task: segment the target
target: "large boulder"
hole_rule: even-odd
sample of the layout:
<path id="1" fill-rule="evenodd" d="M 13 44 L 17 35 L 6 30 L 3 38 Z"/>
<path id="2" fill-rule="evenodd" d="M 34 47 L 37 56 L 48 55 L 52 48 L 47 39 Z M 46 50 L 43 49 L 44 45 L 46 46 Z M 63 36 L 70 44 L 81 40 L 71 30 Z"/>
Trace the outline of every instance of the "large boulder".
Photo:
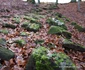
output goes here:
<path id="1" fill-rule="evenodd" d="M 66 28 L 64 21 L 60 18 L 57 19 L 53 18 L 48 18 L 47 21 L 48 24 L 58 26 L 64 28 L 66 30 L 67 30 L 67 26 Z"/>
<path id="2" fill-rule="evenodd" d="M 71 49 L 76 51 L 85 52 L 85 46 L 83 46 L 79 44 L 75 43 L 68 39 L 63 39 L 63 43 L 62 47 L 64 47 L 66 49 Z"/>
<path id="3" fill-rule="evenodd" d="M 12 51 L 7 49 L 8 48 L 0 47 L 0 58 L 4 60 L 8 60 L 6 61 L 10 60 L 10 59 L 15 57 L 15 55 Z"/>
<path id="4" fill-rule="evenodd" d="M 73 25 L 75 29 L 76 29 L 80 32 L 85 32 L 85 28 L 79 25 L 75 22 L 72 22 L 71 25 Z"/>
<path id="5" fill-rule="evenodd" d="M 17 26 L 12 24 L 4 23 L 3 22 L 2 27 L 3 27 L 15 29 Z"/>
<path id="6" fill-rule="evenodd" d="M 20 36 L 27 36 L 29 35 L 25 32 L 20 32 Z"/>
<path id="7" fill-rule="evenodd" d="M 27 30 L 30 31 L 34 31 L 35 32 L 39 30 L 41 26 L 39 25 L 41 24 L 33 23 L 26 22 L 21 25 L 21 26 Z"/>
<path id="8" fill-rule="evenodd" d="M 55 53 L 57 52 L 53 53 L 48 49 L 44 47 L 40 47 L 35 49 L 34 49 L 31 55 L 27 64 L 25 68 L 25 70 L 76 70 L 76 66 L 75 65 L 65 53 L 60 53 L 62 52 L 58 53 Z"/>
<path id="9" fill-rule="evenodd" d="M 62 34 L 67 38 L 71 38 L 71 33 L 61 27 L 57 26 L 51 26 L 48 32 L 48 34 L 55 34 L 62 35 Z"/>
<path id="10" fill-rule="evenodd" d="M 0 33 L 7 34 L 10 32 L 6 29 L 2 29 L 1 28 Z"/>

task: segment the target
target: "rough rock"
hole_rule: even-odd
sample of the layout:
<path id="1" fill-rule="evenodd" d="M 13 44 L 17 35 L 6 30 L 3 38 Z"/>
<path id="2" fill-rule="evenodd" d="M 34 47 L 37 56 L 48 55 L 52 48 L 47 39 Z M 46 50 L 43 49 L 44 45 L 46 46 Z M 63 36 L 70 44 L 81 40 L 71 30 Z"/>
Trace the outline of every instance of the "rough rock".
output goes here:
<path id="1" fill-rule="evenodd" d="M 61 53 L 58 53 L 54 52 L 56 53 L 51 53 L 50 50 L 44 47 L 40 47 L 38 48 L 33 50 L 33 52 L 31 56 L 30 57 L 25 69 L 26 70 L 30 69 L 31 70 L 76 70 L 76 66 L 75 65 L 66 54 L 59 52 Z"/>
<path id="2" fill-rule="evenodd" d="M 79 44 L 75 43 L 68 39 L 63 39 L 63 43 L 62 47 L 64 47 L 66 49 L 71 49 L 76 51 L 85 52 L 85 46 L 83 46 Z"/>

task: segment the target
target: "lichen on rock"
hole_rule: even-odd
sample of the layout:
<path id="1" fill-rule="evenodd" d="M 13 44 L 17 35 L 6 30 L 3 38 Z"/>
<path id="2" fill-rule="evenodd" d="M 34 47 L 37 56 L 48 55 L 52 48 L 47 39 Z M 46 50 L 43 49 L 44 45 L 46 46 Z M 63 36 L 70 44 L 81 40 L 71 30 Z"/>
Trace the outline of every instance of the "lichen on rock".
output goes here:
<path id="1" fill-rule="evenodd" d="M 64 70 L 62 69 L 67 70 L 76 70 L 76 66 L 75 65 L 65 53 L 61 53 L 61 52 L 58 53 L 54 52 L 56 53 L 51 53 L 49 49 L 46 48 L 41 46 L 41 47 L 36 48 L 38 49 L 34 49 L 27 64 L 25 70 L 31 69 L 34 70 Z"/>

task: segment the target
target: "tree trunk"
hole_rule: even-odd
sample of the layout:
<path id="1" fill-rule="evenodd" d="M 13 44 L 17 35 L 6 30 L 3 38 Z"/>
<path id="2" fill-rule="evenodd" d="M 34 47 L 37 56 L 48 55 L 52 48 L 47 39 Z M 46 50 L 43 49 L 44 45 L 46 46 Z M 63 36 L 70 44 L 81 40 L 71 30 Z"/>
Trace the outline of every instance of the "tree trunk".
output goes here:
<path id="1" fill-rule="evenodd" d="M 58 0 L 56 0 L 56 5 L 58 5 Z"/>
<path id="2" fill-rule="evenodd" d="M 80 11 L 80 1 L 82 0 L 78 0 L 78 11 Z"/>
<path id="3" fill-rule="evenodd" d="M 71 0 L 71 2 L 76 2 L 76 0 Z"/>
<path id="4" fill-rule="evenodd" d="M 38 0 L 38 4 L 40 4 L 40 0 Z"/>

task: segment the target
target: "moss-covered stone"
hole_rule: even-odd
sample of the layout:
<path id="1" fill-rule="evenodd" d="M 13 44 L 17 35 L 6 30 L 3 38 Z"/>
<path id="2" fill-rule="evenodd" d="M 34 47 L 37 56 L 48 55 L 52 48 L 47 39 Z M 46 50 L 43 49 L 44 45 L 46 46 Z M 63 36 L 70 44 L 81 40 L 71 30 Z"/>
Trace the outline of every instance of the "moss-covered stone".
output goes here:
<path id="1" fill-rule="evenodd" d="M 57 13 L 54 14 L 60 18 L 62 18 L 63 15 L 62 14 L 57 12 Z"/>
<path id="2" fill-rule="evenodd" d="M 40 24 L 38 21 L 38 17 L 36 20 L 36 17 L 30 16 L 31 15 L 27 16 L 24 16 L 24 19 L 29 20 L 31 24 L 32 23 Z"/>
<path id="3" fill-rule="evenodd" d="M 46 22 L 50 24 L 51 25 L 53 25 L 61 27 L 65 29 L 66 31 L 67 29 L 67 27 L 65 25 L 63 20 L 61 20 L 61 18 L 56 19 L 54 18 L 48 18 Z"/>
<path id="4" fill-rule="evenodd" d="M 71 33 L 67 31 L 63 31 L 62 34 L 68 39 L 69 39 L 73 36 L 72 35 Z"/>
<path id="5" fill-rule="evenodd" d="M 8 60 L 6 61 L 10 60 L 10 59 L 15 57 L 15 55 L 12 51 L 7 49 L 3 47 L 0 47 L 0 58 L 4 60 Z"/>
<path id="6" fill-rule="evenodd" d="M 75 65 L 66 54 L 62 53 L 58 53 L 54 52 L 56 53 L 51 53 L 50 50 L 44 47 L 40 47 L 38 48 L 33 50 L 33 52 L 26 66 L 25 70 L 31 69 L 32 70 L 76 70 L 76 66 Z"/>
<path id="7" fill-rule="evenodd" d="M 67 20 L 65 21 L 70 22 L 70 19 L 68 18 L 65 19 Z"/>
<path id="8" fill-rule="evenodd" d="M 2 29 L 1 28 L 0 33 L 7 34 L 10 32 L 6 29 Z"/>
<path id="9" fill-rule="evenodd" d="M 5 46 L 7 44 L 5 39 L 3 38 L 1 38 L 0 41 L 0 46 Z"/>
<path id="10" fill-rule="evenodd" d="M 23 47 L 26 43 L 26 41 L 25 41 L 21 39 L 22 40 L 16 40 L 13 42 L 17 44 L 21 47 Z"/>
<path id="11" fill-rule="evenodd" d="M 19 24 L 20 22 L 20 17 L 15 17 L 17 18 L 13 18 L 14 23 Z"/>
<path id="12" fill-rule="evenodd" d="M 40 27 L 40 25 L 35 23 L 31 24 L 30 26 L 26 27 L 27 30 L 36 31 L 38 31 Z"/>
<path id="13" fill-rule="evenodd" d="M 57 26 L 51 26 L 48 32 L 48 34 L 60 34 L 64 31 L 66 31 L 62 28 Z"/>
<path id="14" fill-rule="evenodd" d="M 77 23 L 76 22 L 72 22 L 71 25 L 76 25 Z"/>
<path id="15" fill-rule="evenodd" d="M 61 27 L 57 26 L 51 26 L 48 32 L 48 34 L 55 34 L 62 35 L 62 34 L 67 38 L 71 38 L 71 33 L 67 31 Z"/>
<path id="16" fill-rule="evenodd" d="M 48 43 L 46 44 L 48 48 L 49 47 L 51 49 L 57 48 L 55 47 L 57 46 L 53 43 Z"/>
<path id="17" fill-rule="evenodd" d="M 32 23 L 36 23 L 38 21 L 32 17 L 28 16 L 24 16 L 24 19 L 28 20 Z"/>
<path id="18" fill-rule="evenodd" d="M 70 19 L 64 16 L 62 16 L 62 20 L 63 18 L 66 22 L 70 22 Z"/>
<path id="19" fill-rule="evenodd" d="M 76 29 L 80 32 L 85 32 L 85 28 L 84 28 L 76 23 L 74 22 L 72 22 L 71 25 L 73 25 L 75 29 Z"/>
<path id="20" fill-rule="evenodd" d="M 13 25 L 14 24 L 3 23 L 2 26 L 3 27 L 15 29 L 17 26 Z"/>
<path id="21" fill-rule="evenodd" d="M 83 26 L 75 25 L 74 28 L 78 30 L 80 32 L 85 32 L 85 28 L 81 27 Z"/>
<path id="22" fill-rule="evenodd" d="M 20 36 L 27 36 L 27 33 L 25 32 L 20 32 Z"/>
<path id="23" fill-rule="evenodd" d="M 3 15 L 0 17 L 5 18 L 10 18 L 12 16 L 8 15 Z M 6 12 L 6 11 L 5 10 L 5 12 Z"/>
<path id="24" fill-rule="evenodd" d="M 83 46 L 79 44 L 75 43 L 68 39 L 63 39 L 63 43 L 62 47 L 64 47 L 66 49 L 71 49 L 77 51 L 85 52 L 85 46 Z"/>
<path id="25" fill-rule="evenodd" d="M 32 23 L 26 22 L 22 22 L 24 23 L 20 26 L 25 28 L 30 25 Z"/>
<path id="26" fill-rule="evenodd" d="M 40 40 L 35 40 L 36 45 L 37 44 L 41 44 L 44 43 L 44 40 L 40 39 L 42 40 L 38 39 Z"/>
<path id="27" fill-rule="evenodd" d="M 24 19 L 29 20 L 30 19 L 29 16 L 24 16 Z"/>
<path id="28" fill-rule="evenodd" d="M 34 31 L 34 32 L 38 31 L 41 26 L 40 24 L 32 23 L 27 23 L 29 22 L 22 24 L 21 26 L 25 28 L 26 30 L 30 31 Z"/>

